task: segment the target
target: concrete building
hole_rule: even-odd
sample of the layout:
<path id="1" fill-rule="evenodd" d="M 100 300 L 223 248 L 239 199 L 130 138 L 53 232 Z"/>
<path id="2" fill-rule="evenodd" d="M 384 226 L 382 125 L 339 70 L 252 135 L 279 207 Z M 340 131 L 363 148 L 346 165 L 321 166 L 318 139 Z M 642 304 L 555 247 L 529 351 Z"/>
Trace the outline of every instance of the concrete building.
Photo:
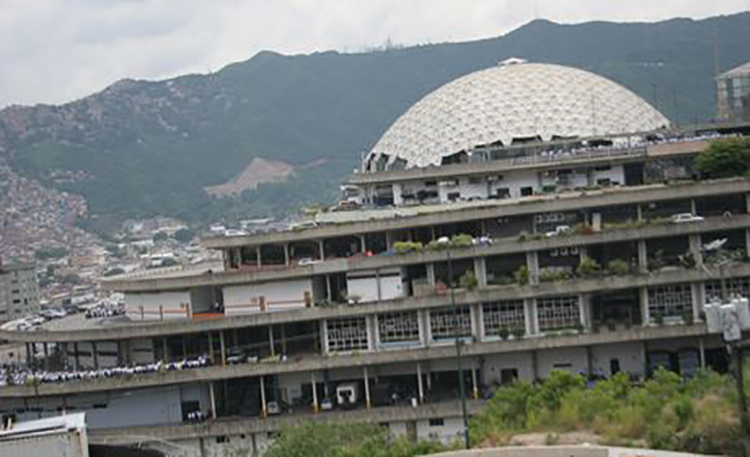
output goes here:
<path id="1" fill-rule="evenodd" d="M 717 117 L 719 121 L 742 122 L 746 122 L 750 121 L 750 62 L 749 62 L 723 73 L 716 78 L 717 89 Z"/>
<path id="2" fill-rule="evenodd" d="M 6 373 L 0 391 L 2 415 L 26 418 L 73 410 L 86 411 L 93 443 L 136 443 L 157 447 L 171 442 L 170 455 L 230 455 L 234 452 L 263 452 L 281 429 L 303 420 L 364 421 L 386 425 L 396 434 L 448 441 L 458 438 L 463 426 L 457 395 L 459 375 L 456 340 L 462 349 L 462 369 L 469 396 L 469 414 L 475 414 L 495 387 L 519 379 L 544 379 L 552 370 L 567 370 L 595 377 L 625 372 L 642 379 L 661 366 L 688 374 L 707 365 L 725 371 L 727 362 L 721 338 L 706 327 L 704 309 L 721 291 L 715 245 L 738 260 L 722 268 L 731 293 L 747 295 L 750 283 L 750 185 L 750 179 L 701 180 L 691 161 L 716 138 L 750 134 L 750 125 L 680 131 L 634 94 L 611 82 L 578 70 L 515 61 L 459 79 L 427 96 L 392 126 L 344 188 L 341 207 L 284 230 L 203 239 L 204 247 L 221 252 L 223 264 L 147 271 L 106 279 L 102 287 L 124 293 L 128 314 L 111 319 L 70 316 L 24 332 L 8 323 L 0 331 L 0 338 L 26 344 L 27 365 L 37 370 Z"/>
<path id="3" fill-rule="evenodd" d="M 0 323 L 16 319 L 39 311 L 39 291 L 36 270 L 34 264 L 3 264 L 0 259 Z"/>

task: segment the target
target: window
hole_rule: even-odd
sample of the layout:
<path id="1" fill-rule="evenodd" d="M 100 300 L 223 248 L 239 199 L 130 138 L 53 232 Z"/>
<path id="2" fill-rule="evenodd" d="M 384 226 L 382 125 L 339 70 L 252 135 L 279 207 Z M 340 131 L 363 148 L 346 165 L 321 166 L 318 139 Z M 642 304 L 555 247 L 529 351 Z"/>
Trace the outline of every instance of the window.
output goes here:
<path id="1" fill-rule="evenodd" d="M 518 380 L 519 376 L 518 375 L 518 370 L 515 368 L 506 368 L 501 370 L 500 375 L 500 380 L 501 384 L 508 384 Z"/>
<path id="2" fill-rule="evenodd" d="M 349 318 L 326 320 L 328 347 L 328 352 L 342 352 L 368 349 L 368 336 L 366 320 L 363 316 L 358 318 Z"/>
<path id="3" fill-rule="evenodd" d="M 478 177 L 470 177 L 468 181 L 470 183 L 468 184 L 475 185 L 482 184 L 482 178 Z"/>
<path id="4" fill-rule="evenodd" d="M 750 278 L 727 278 L 726 283 L 728 296 L 736 295 L 749 296 L 750 294 Z M 707 302 L 721 298 L 721 281 L 707 281 L 705 284 L 705 298 Z"/>
<path id="5" fill-rule="evenodd" d="M 578 297 L 574 296 L 564 296 L 560 297 L 554 297 L 537 299 L 537 311 L 539 327 L 539 331 L 551 331 L 576 328 L 581 325 L 581 318 Z"/>
<path id="6" fill-rule="evenodd" d="M 394 312 L 381 314 L 377 316 L 378 324 L 379 339 L 381 343 L 419 343 L 419 324 L 417 312 Z"/>
<path id="7" fill-rule="evenodd" d="M 485 335 L 490 336 L 498 336 L 501 329 L 511 331 L 517 327 L 525 328 L 525 320 L 524 305 L 522 300 L 510 300 L 491 303 L 485 303 L 483 306 L 483 322 Z"/>
<path id="8" fill-rule="evenodd" d="M 429 419 L 429 426 L 432 427 L 439 427 L 444 426 L 444 419 L 442 418 L 433 418 Z"/>
<path id="9" fill-rule="evenodd" d="M 533 188 L 531 187 L 522 187 L 520 190 L 520 195 L 523 196 L 532 196 L 533 194 Z"/>
<path id="10" fill-rule="evenodd" d="M 430 325 L 432 340 L 434 341 L 447 340 L 457 338 L 467 338 L 472 336 L 470 307 L 465 306 L 460 308 L 454 309 L 435 310 L 430 312 Z"/>
<path id="11" fill-rule="evenodd" d="M 692 313 L 692 290 L 690 284 L 675 284 L 648 288 L 648 304 L 649 314 L 653 317 L 658 315 L 662 317 L 679 317 L 686 313 Z"/>

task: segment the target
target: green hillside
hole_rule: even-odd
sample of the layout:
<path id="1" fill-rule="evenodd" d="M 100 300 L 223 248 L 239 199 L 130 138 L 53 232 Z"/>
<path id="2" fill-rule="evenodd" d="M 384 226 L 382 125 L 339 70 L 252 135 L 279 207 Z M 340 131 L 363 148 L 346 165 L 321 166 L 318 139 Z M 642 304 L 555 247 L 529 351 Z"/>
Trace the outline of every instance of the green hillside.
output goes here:
<path id="1" fill-rule="evenodd" d="M 0 153 L 8 156 L 12 167 L 56 187 L 85 195 L 93 213 L 106 220 L 159 214 L 174 215 L 196 222 L 223 215 L 247 216 L 285 213 L 305 204 L 334 201 L 338 183 L 399 115 L 430 91 L 455 78 L 511 57 L 570 65 L 590 70 L 618 81 L 650 101 L 677 123 L 710 120 L 714 112 L 714 43 L 717 36 L 722 71 L 750 59 L 750 13 L 700 20 L 677 19 L 653 24 L 588 23 L 564 26 L 547 21 L 535 21 L 501 37 L 465 43 L 439 44 L 356 54 L 330 52 L 293 56 L 265 52 L 209 75 L 190 75 L 157 82 L 124 80 L 95 95 L 61 106 L 10 107 L 0 112 Z M 294 179 L 282 184 L 266 184 L 235 199 L 210 199 L 201 188 L 227 181 L 244 169 L 254 157 L 285 161 L 299 168 Z M 81 170 L 75 179 L 58 179 L 61 172 Z"/>

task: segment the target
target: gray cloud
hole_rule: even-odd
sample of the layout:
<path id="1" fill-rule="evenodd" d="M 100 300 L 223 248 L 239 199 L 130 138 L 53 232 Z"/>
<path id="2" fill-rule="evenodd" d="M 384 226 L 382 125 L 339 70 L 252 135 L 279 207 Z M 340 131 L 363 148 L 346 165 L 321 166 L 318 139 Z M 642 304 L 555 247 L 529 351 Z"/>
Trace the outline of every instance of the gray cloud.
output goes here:
<path id="1" fill-rule="evenodd" d="M 305 53 L 323 50 L 355 51 L 383 43 L 389 38 L 395 43 L 411 44 L 475 39 L 501 35 L 538 16 L 565 23 L 593 20 L 630 21 L 651 21 L 675 17 L 697 18 L 750 10 L 750 0 L 633 0 L 626 2 L 595 0 L 387 0 L 352 1 L 332 0 L 216 0 L 2 0 L 0 8 L 0 107 L 10 104 L 59 103 L 85 96 L 123 77 L 158 79 L 189 72 L 216 70 L 229 63 L 246 59 L 261 50 L 268 49 L 286 53 Z"/>

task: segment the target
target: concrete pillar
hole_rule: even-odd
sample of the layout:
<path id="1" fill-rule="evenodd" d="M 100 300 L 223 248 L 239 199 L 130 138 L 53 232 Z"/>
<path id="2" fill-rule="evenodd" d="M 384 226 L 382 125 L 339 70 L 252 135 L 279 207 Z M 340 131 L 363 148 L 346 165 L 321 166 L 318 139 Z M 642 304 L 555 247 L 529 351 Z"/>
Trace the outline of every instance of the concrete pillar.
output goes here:
<path id="1" fill-rule="evenodd" d="M 381 283 L 380 270 L 376 268 L 375 274 L 376 272 L 376 292 L 377 300 L 380 301 L 382 300 L 382 287 Z"/>
<path id="2" fill-rule="evenodd" d="M 581 293 L 578 297 L 579 306 L 580 310 L 580 316 L 581 324 L 584 329 L 588 329 L 592 327 L 592 314 L 590 296 Z"/>
<path id="3" fill-rule="evenodd" d="M 287 354 L 287 342 L 285 325 L 282 323 L 281 325 L 280 323 L 281 342 L 282 354 L 285 355 Z"/>
<path id="4" fill-rule="evenodd" d="M 224 331 L 223 330 L 219 330 L 220 344 L 220 350 L 221 364 L 222 366 L 226 365 L 226 348 Z"/>
<path id="5" fill-rule="evenodd" d="M 532 335 L 537 333 L 538 327 L 538 317 L 536 311 L 536 306 L 535 299 L 531 298 L 529 299 L 524 299 L 525 328 L 527 335 Z"/>
<path id="6" fill-rule="evenodd" d="M 131 364 L 133 359 L 132 354 L 132 344 L 131 340 L 125 340 L 124 343 L 124 350 L 125 364 L 127 365 Z"/>
<path id="7" fill-rule="evenodd" d="M 78 342 L 74 342 L 74 367 L 75 371 L 80 371 L 80 362 L 79 349 Z M 28 356 L 28 347 L 27 349 L 27 358 Z"/>
<path id="8" fill-rule="evenodd" d="M 47 372 L 49 369 L 49 347 L 47 341 L 43 343 L 44 364 L 44 368 Z"/>
<path id="9" fill-rule="evenodd" d="M 698 338 L 699 348 L 700 368 L 704 370 L 706 366 L 705 353 L 705 344 L 703 336 Z"/>
<path id="10" fill-rule="evenodd" d="M 371 408 L 371 403 L 369 383 L 369 379 L 368 370 L 367 366 L 363 366 L 364 387 L 365 393 L 365 405 L 368 410 Z"/>
<path id="11" fill-rule="evenodd" d="M 284 253 L 285 266 L 290 266 L 290 260 L 289 243 L 284 243 L 283 245 Z"/>
<path id="12" fill-rule="evenodd" d="M 434 263 L 427 263 L 425 266 L 426 270 L 426 274 L 427 282 L 430 286 L 434 286 L 436 283 L 435 271 L 435 267 Z"/>
<path id="13" fill-rule="evenodd" d="M 749 193 L 745 195 L 746 205 L 746 213 L 750 214 L 750 193 Z"/>
<path id="14" fill-rule="evenodd" d="M 690 234 L 689 237 L 689 248 L 690 252 L 694 259 L 696 264 L 696 268 L 700 268 L 703 264 L 702 247 L 701 234 Z"/>
<path id="15" fill-rule="evenodd" d="M 423 310 L 418 310 L 417 314 L 419 329 L 419 337 L 420 345 L 425 346 L 429 343 L 428 337 L 428 333 L 427 329 L 428 323 L 426 316 L 427 311 Z"/>
<path id="16" fill-rule="evenodd" d="M 265 388 L 264 377 L 260 375 L 260 383 L 261 405 L 261 417 L 266 419 L 267 415 L 267 404 L 266 399 Z"/>
<path id="17" fill-rule="evenodd" d="M 746 229 L 745 232 L 745 242 L 746 254 L 750 259 L 750 229 Z"/>
<path id="18" fill-rule="evenodd" d="M 474 259 L 474 268 L 475 274 L 477 281 L 478 287 L 482 288 L 487 286 L 486 260 L 484 257 L 478 257 Z"/>
<path id="19" fill-rule="evenodd" d="M 648 299 L 648 290 L 645 286 L 639 288 L 639 295 L 641 311 L 641 317 L 643 325 L 648 325 L 650 322 L 650 317 Z"/>
<path id="20" fill-rule="evenodd" d="M 470 368 L 471 372 L 472 390 L 472 398 L 474 399 L 478 399 L 479 397 L 479 386 L 477 380 L 477 369 L 472 362 L 472 364 Z"/>
<path id="21" fill-rule="evenodd" d="M 644 220 L 644 217 L 642 208 L 640 204 L 637 204 L 636 207 L 636 217 L 637 221 L 641 221 Z"/>
<path id="22" fill-rule="evenodd" d="M 365 235 L 359 235 L 361 247 L 361 252 L 364 253 L 367 251 L 366 240 L 366 239 Z"/>
<path id="23" fill-rule="evenodd" d="M 323 355 L 328 355 L 328 338 L 326 320 L 324 319 L 320 321 L 321 348 Z"/>
<path id="24" fill-rule="evenodd" d="M 385 236 L 386 250 L 390 250 L 392 246 L 392 236 L 390 231 L 386 231 L 385 234 Z"/>
<path id="25" fill-rule="evenodd" d="M 477 303 L 470 305 L 470 314 L 471 334 L 473 341 L 482 341 L 482 320 L 481 316 L 482 312 L 481 309 L 483 304 Z"/>
<path id="26" fill-rule="evenodd" d="M 376 339 L 377 329 L 376 315 L 370 315 L 365 317 L 366 321 L 367 334 L 368 340 L 368 351 L 377 351 L 377 343 Z"/>
<path id="27" fill-rule="evenodd" d="M 214 384 L 213 382 L 209 382 L 209 394 L 210 398 L 211 414 L 212 419 L 216 419 L 217 418 L 215 397 Z"/>
<path id="28" fill-rule="evenodd" d="M 333 302 L 332 289 L 330 277 L 330 275 L 325 275 L 326 290 L 327 298 L 328 302 Z"/>
<path id="29" fill-rule="evenodd" d="M 256 259 L 257 267 L 261 267 L 262 265 L 261 251 L 261 247 L 257 245 L 256 250 Z"/>
<path id="30" fill-rule="evenodd" d="M 63 361 L 63 371 L 67 371 L 69 367 L 68 356 L 68 343 L 59 343 L 57 344 L 61 344 Z M 118 364 L 122 366 L 123 365 L 123 361 L 118 360 Z M 122 351 L 120 351 L 120 354 L 122 354 Z"/>
<path id="31" fill-rule="evenodd" d="M 705 294 L 704 283 L 692 283 L 691 287 L 692 291 L 692 308 L 693 318 L 694 322 L 698 322 L 700 319 L 702 309 L 703 310 L 705 302 Z"/>
<path id="32" fill-rule="evenodd" d="M 538 253 L 535 251 L 530 251 L 526 253 L 526 260 L 527 266 L 529 273 L 529 284 L 534 285 L 539 284 L 539 272 Z"/>
<path id="33" fill-rule="evenodd" d="M 637 244 L 638 260 L 638 268 L 641 273 L 648 273 L 648 261 L 647 246 L 645 240 L 639 240 L 635 243 Z"/>
<path id="34" fill-rule="evenodd" d="M 211 332 L 209 330 L 208 335 L 208 352 L 209 360 L 212 365 L 215 363 L 214 344 L 213 336 Z"/>
<path id="35" fill-rule="evenodd" d="M 421 364 L 420 362 L 417 362 L 416 366 L 417 370 L 418 392 L 419 403 L 422 404 L 424 403 L 424 397 L 425 399 L 424 392 L 423 379 L 422 375 Z"/>
<path id="36" fill-rule="evenodd" d="M 25 343 L 26 364 L 27 367 L 31 367 L 31 354 L 30 343 Z M 77 357 L 77 352 L 76 355 Z"/>
<path id="37" fill-rule="evenodd" d="M 696 200 L 694 199 L 690 199 L 690 200 L 691 213 L 694 215 L 698 215 L 697 208 Z"/>
<path id="38" fill-rule="evenodd" d="M 319 410 L 319 406 L 316 385 L 316 378 L 314 370 L 311 374 L 312 398 L 313 396 L 313 412 L 318 414 Z"/>
<path id="39" fill-rule="evenodd" d="M 269 325 L 268 328 L 269 341 L 270 353 L 271 356 L 275 356 L 276 352 L 275 349 L 274 332 L 273 325 Z"/>
<path id="40" fill-rule="evenodd" d="M 324 241 L 319 239 L 318 244 L 319 242 L 320 260 L 325 260 L 325 256 Z"/>
<path id="41" fill-rule="evenodd" d="M 92 341 L 91 344 L 92 350 L 92 354 L 94 369 L 97 370 L 99 369 L 98 353 L 96 341 Z M 46 350 L 46 342 L 45 344 L 45 352 Z"/>

